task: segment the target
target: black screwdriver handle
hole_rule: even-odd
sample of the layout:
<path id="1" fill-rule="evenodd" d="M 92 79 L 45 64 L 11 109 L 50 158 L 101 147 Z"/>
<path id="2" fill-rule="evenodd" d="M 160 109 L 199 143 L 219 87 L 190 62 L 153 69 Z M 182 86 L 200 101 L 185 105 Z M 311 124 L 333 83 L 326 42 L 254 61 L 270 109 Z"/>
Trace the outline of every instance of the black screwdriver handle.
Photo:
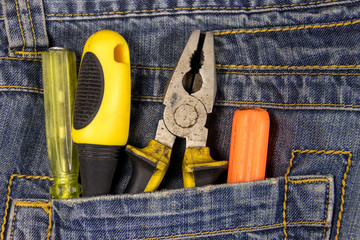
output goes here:
<path id="1" fill-rule="evenodd" d="M 110 193 L 113 177 L 115 172 L 118 160 L 119 154 L 125 147 L 113 146 L 107 146 L 88 144 L 76 144 L 77 151 L 78 151 L 80 167 L 81 182 L 83 191 L 81 196 L 92 196 L 108 194 Z"/>

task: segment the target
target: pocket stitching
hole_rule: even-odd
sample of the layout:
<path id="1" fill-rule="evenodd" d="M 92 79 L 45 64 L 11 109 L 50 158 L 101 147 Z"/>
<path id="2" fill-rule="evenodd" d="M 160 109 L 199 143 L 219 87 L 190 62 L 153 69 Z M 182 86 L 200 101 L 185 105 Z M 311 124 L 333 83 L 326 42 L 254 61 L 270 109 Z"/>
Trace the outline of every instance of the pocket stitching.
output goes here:
<path id="1" fill-rule="evenodd" d="M 193 233 L 184 234 L 169 236 L 164 236 L 148 238 L 142 238 L 150 240 L 171 238 L 185 236 L 198 236 L 202 235 L 222 233 L 240 231 L 244 230 L 248 230 L 263 229 L 288 225 L 303 224 L 323 224 L 325 229 L 326 225 L 326 221 L 321 222 L 315 221 L 309 221 L 305 222 L 286 222 L 273 224 L 269 225 L 248 227 L 239 228 L 227 229 L 212 231 Z M 5 212 L 3 220 L 2 229 L 0 239 L 4 239 L 4 235 L 7 215 L 8 215 L 9 206 L 12 182 L 15 177 L 19 178 L 32 179 L 48 180 L 53 181 L 53 178 L 46 176 L 40 176 L 24 175 L 14 174 L 10 177 L 9 181 L 7 198 Z M 16 201 L 15 204 L 15 208 L 20 207 L 39 207 L 43 208 L 45 212 L 49 214 L 49 226 L 47 230 L 47 239 L 50 239 L 52 225 L 52 221 L 51 202 L 47 202 L 39 201 L 35 202 L 27 201 Z M 311 178 L 299 180 L 290 180 L 286 174 L 285 183 L 285 187 L 288 182 L 295 184 L 305 184 L 315 182 L 327 182 L 327 199 L 329 196 L 329 183 L 328 179 L 324 178 Z M 295 156 L 291 158 L 291 163 Z M 328 205 L 329 202 L 327 201 L 326 205 Z M 321 150 L 320 153 L 324 153 Z M 329 152 L 335 152 L 333 151 L 327 151 Z M 326 206 L 326 210 L 328 207 Z M 332 154 L 328 153 L 326 154 Z M 351 157 L 350 160 L 351 163 Z"/>
<path id="2" fill-rule="evenodd" d="M 8 187 L 8 192 L 6 196 L 7 200 L 5 204 L 5 208 L 2 226 L 1 227 L 0 239 L 3 240 L 4 238 L 5 228 L 9 207 L 9 203 L 11 198 L 10 196 L 11 192 L 12 182 L 15 177 L 19 178 L 32 179 L 48 180 L 53 181 L 54 179 L 50 177 L 46 176 L 40 176 L 26 175 L 12 174 L 10 177 Z"/>
<path id="3" fill-rule="evenodd" d="M 12 226 L 10 237 L 11 236 L 10 240 L 11 239 L 12 240 L 13 238 L 15 227 L 16 217 L 17 213 L 17 209 L 18 209 L 16 205 L 15 204 L 14 214 Z"/>
<path id="4" fill-rule="evenodd" d="M 360 19 L 349 21 L 345 22 L 341 22 L 328 24 L 311 24 L 292 27 L 271 28 L 259 29 L 246 29 L 232 30 L 224 31 L 214 32 L 214 35 L 226 35 L 230 34 L 251 33 L 261 33 L 272 32 L 289 31 L 293 31 L 307 29 L 318 29 L 325 28 L 340 27 L 357 24 L 360 23 Z"/>
<path id="5" fill-rule="evenodd" d="M 34 202 L 30 201 L 16 201 L 15 204 L 15 211 L 16 211 L 18 207 L 23 207 L 38 208 L 42 208 L 48 215 L 49 220 L 48 225 L 48 227 L 46 231 L 47 238 L 45 239 L 49 240 L 51 235 L 52 223 L 52 214 L 51 207 L 52 209 L 51 201 L 47 202 L 43 201 L 38 201 Z M 15 222 L 13 222 L 13 226 L 11 234 L 12 237 L 10 238 L 12 239 L 15 227 Z M 15 219 L 16 214 L 14 212 L 14 221 Z"/>
<path id="6" fill-rule="evenodd" d="M 284 197 L 283 210 L 283 223 L 284 229 L 283 227 L 284 237 L 285 235 L 284 240 L 287 240 L 287 234 L 286 209 L 287 195 L 288 185 L 289 181 L 288 176 L 290 173 L 290 171 L 293 166 L 293 161 L 295 157 L 295 153 L 303 154 L 306 153 L 322 154 L 331 155 L 340 155 L 338 154 L 348 155 L 348 160 L 347 158 L 348 163 L 346 167 L 345 173 L 343 174 L 342 185 L 342 189 L 340 209 L 338 216 L 338 220 L 336 225 L 337 227 L 336 233 L 335 240 L 338 240 L 338 237 L 340 233 L 341 221 L 342 217 L 343 207 L 345 203 L 345 191 L 347 175 L 349 172 L 351 164 L 352 154 L 350 151 L 346 151 L 338 150 L 339 151 L 331 150 L 316 150 L 310 149 L 302 150 L 298 149 L 292 151 L 290 160 L 289 167 L 286 172 L 284 177 L 285 181 Z M 326 226 L 324 226 L 324 232 L 323 239 L 325 239 Z M 327 186 L 327 198 L 329 195 L 329 189 Z M 327 216 L 326 217 L 327 212 L 325 212 L 325 221 Z M 327 199 L 326 210 L 327 208 L 328 201 Z"/>
<path id="7" fill-rule="evenodd" d="M 341 0 L 325 0 L 321 1 L 314 1 L 306 3 L 299 3 L 289 4 L 279 5 L 281 4 L 275 5 L 258 6 L 252 7 L 220 7 L 212 6 L 188 7 L 168 8 L 154 9 L 136 10 L 122 11 L 112 12 L 90 13 L 57 14 L 46 14 L 46 16 L 51 17 L 58 16 L 56 17 L 72 16 L 70 17 L 79 16 L 93 16 L 108 15 L 123 14 L 121 15 L 132 13 L 151 13 L 167 11 L 171 11 L 192 10 L 252 10 L 259 9 L 280 8 L 291 7 L 302 6 L 315 5 L 325 3 L 338 2 Z"/>

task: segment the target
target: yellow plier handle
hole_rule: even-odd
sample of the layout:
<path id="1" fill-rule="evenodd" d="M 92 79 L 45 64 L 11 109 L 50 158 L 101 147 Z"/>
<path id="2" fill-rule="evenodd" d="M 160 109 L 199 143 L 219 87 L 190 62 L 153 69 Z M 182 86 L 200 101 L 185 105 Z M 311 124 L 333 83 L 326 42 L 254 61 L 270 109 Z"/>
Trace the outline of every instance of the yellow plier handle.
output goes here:
<path id="1" fill-rule="evenodd" d="M 227 169 L 228 165 L 228 161 L 215 161 L 210 155 L 210 147 L 196 147 L 192 148 L 186 148 L 182 166 L 183 175 L 184 187 L 187 188 L 203 186 L 215 183 L 219 176 L 223 172 Z"/>
<path id="2" fill-rule="evenodd" d="M 133 164 L 133 172 L 131 180 L 127 187 L 126 192 L 131 193 L 149 192 L 157 190 L 164 177 L 169 166 L 172 149 L 157 141 L 152 139 L 146 148 L 138 148 L 128 145 L 126 146 L 126 150 Z M 187 188 L 202 186 L 215 183 L 221 173 L 227 169 L 228 161 L 216 161 L 211 158 L 209 147 L 195 147 L 193 148 L 186 148 L 182 168 L 183 174 L 184 187 Z"/>
<path id="3" fill-rule="evenodd" d="M 148 192 L 155 191 L 159 186 L 162 181 L 169 166 L 170 162 L 170 158 L 172 149 L 153 139 L 149 143 L 147 147 L 143 148 L 138 148 L 128 145 L 126 147 L 126 151 L 132 161 L 133 166 L 133 170 L 132 177 L 129 183 L 125 192 L 129 193 L 133 193 Z"/>

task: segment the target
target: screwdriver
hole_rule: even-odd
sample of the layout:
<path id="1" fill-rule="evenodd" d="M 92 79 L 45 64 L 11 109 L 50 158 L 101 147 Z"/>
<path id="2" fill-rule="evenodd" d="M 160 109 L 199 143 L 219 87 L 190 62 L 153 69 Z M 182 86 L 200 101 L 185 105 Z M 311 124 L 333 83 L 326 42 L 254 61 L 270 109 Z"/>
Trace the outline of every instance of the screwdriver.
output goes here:
<path id="1" fill-rule="evenodd" d="M 46 132 L 47 148 L 52 174 L 54 178 L 54 183 L 50 188 L 50 193 L 54 199 L 59 199 L 75 197 L 79 197 L 81 191 L 81 187 L 78 182 L 78 177 L 79 165 L 76 153 L 71 136 L 71 125 L 75 92 L 76 84 L 76 57 L 74 52 L 61 48 L 52 48 L 42 54 L 43 85 L 44 91 L 45 122 Z"/>
<path id="2" fill-rule="evenodd" d="M 131 86 L 130 75 L 130 58 L 129 49 L 126 40 L 119 34 L 113 31 L 107 30 L 102 30 L 90 36 L 85 45 L 80 66 L 75 101 L 72 135 L 79 155 L 81 180 L 83 191 L 82 196 L 90 196 L 108 194 L 110 191 L 112 181 L 118 161 L 119 154 L 126 144 L 128 138 L 130 121 Z"/>
<path id="3" fill-rule="evenodd" d="M 230 183 L 252 181 L 257 180 L 261 180 L 265 178 L 266 163 L 268 146 L 270 123 L 270 119 L 267 111 L 261 108 L 253 108 L 237 109 L 234 114 L 232 127 L 232 131 L 230 147 L 230 152 L 227 183 Z"/>

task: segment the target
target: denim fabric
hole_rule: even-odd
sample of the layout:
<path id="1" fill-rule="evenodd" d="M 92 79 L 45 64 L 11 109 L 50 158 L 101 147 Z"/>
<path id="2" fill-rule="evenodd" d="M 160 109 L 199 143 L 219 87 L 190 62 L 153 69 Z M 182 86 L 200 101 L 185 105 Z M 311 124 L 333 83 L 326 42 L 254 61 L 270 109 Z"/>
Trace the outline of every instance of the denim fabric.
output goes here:
<path id="1" fill-rule="evenodd" d="M 303 0 L 198 1 L 174 0 L 131 1 L 19 0 L 2 0 L 0 11 L 0 197 L 1 239 L 346 239 L 360 239 L 360 49 L 360 1 L 324 0 L 315 1 Z M 246 183 L 224 184 L 221 178 L 218 185 L 182 190 L 181 169 L 184 140 L 176 140 L 170 168 L 158 192 L 129 195 L 123 193 L 131 174 L 131 163 L 125 154 L 120 158 L 112 195 L 53 201 L 47 192 L 52 180 L 46 149 L 41 64 L 41 52 L 55 46 L 64 47 L 75 52 L 79 61 L 86 39 L 93 33 L 103 29 L 109 29 L 120 33 L 129 42 L 132 70 L 132 105 L 129 144 L 143 148 L 155 135 L 158 120 L 162 118 L 162 98 L 166 82 L 189 36 L 194 29 L 214 32 L 218 87 L 214 110 L 206 122 L 209 129 L 208 145 L 215 160 L 228 159 L 232 116 L 237 107 L 254 106 L 265 108 L 270 113 L 271 127 L 266 180 Z"/>

